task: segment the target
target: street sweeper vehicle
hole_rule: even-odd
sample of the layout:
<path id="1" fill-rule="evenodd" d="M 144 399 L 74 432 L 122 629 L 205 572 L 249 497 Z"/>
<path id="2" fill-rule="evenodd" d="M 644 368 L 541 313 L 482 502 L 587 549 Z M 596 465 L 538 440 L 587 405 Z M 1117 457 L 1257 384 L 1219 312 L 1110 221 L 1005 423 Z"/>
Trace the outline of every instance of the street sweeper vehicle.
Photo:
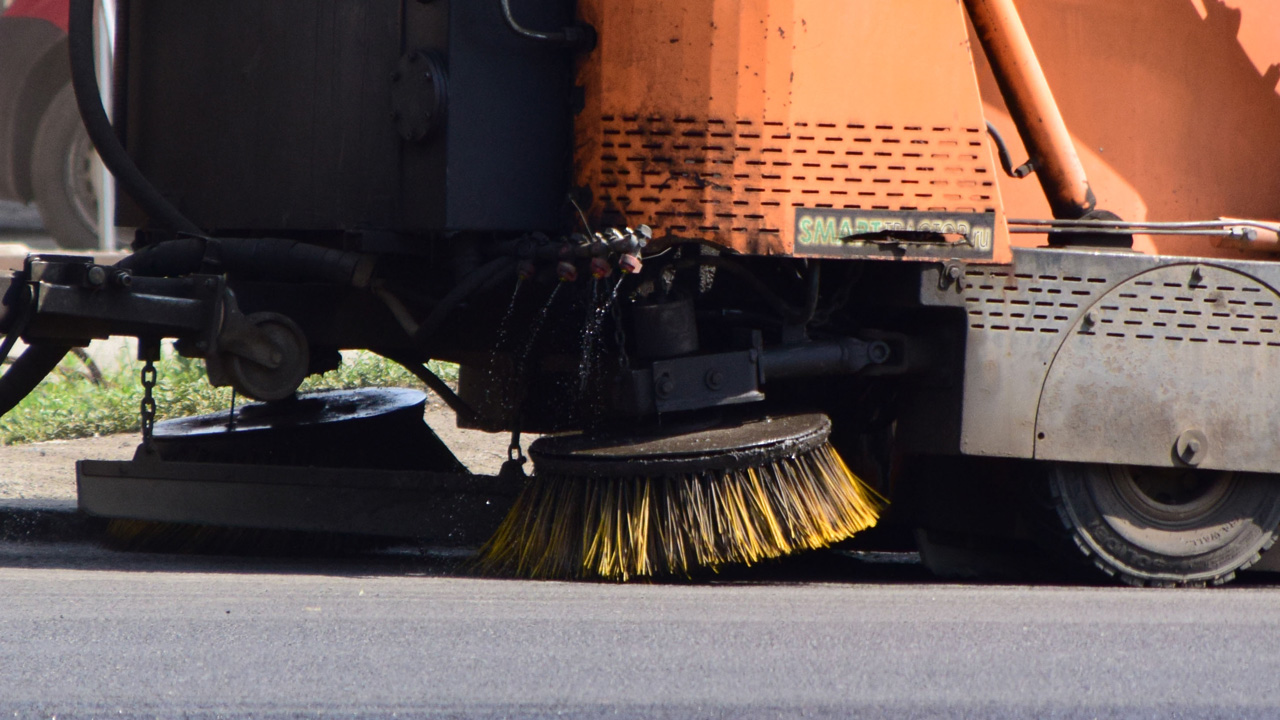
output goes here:
<path id="1" fill-rule="evenodd" d="M 111 334 L 138 337 L 143 370 L 142 441 L 134 461 L 79 463 L 79 503 L 87 513 L 154 524 L 313 530 L 415 537 L 481 547 L 472 567 L 498 576 L 606 580 L 689 577 L 846 542 L 917 543 L 931 569 L 967 573 L 993 552 L 1026 549 L 1037 569 L 1079 567 L 1137 585 L 1218 585 L 1259 560 L 1280 527 L 1280 268 L 1268 253 L 1280 249 L 1280 97 L 1276 93 L 1280 13 L 1266 0 L 911 0 L 314 0 L 120 3 L 112 119 L 103 112 L 93 66 L 92 0 L 71 0 L 70 73 L 87 131 L 126 197 L 116 221 L 136 230 L 133 254 L 110 267 L 79 256 L 35 255 L 5 283 L 2 353 L 27 343 L 0 380 L 0 410 L 12 409 L 72 348 Z M 470 475 L 423 422 L 421 393 L 385 389 L 297 395 L 304 377 L 336 367 L 344 349 L 369 349 L 405 365 L 456 411 L 460 425 L 510 434 L 510 459 L 497 477 Z M 205 360 L 209 381 L 253 400 L 214 415 L 155 423 L 155 360 L 169 339 L 180 354 Z M 456 388 L 429 372 L 433 358 L 461 366 Z"/>

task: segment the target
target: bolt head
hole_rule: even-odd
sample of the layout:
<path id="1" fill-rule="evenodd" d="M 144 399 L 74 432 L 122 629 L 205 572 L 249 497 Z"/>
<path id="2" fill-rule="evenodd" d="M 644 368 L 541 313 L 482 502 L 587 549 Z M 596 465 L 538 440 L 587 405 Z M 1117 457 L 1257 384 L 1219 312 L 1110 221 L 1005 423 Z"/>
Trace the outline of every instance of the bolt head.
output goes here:
<path id="1" fill-rule="evenodd" d="M 663 375 L 658 380 L 655 387 L 657 394 L 661 397 L 666 397 L 673 393 L 675 389 L 675 385 L 674 382 L 669 375 Z"/>
<path id="2" fill-rule="evenodd" d="M 724 380 L 724 375 L 722 371 L 716 369 L 712 369 L 707 371 L 704 378 L 704 383 L 709 390 L 717 390 L 721 388 Z"/>
<path id="3" fill-rule="evenodd" d="M 101 266 L 95 265 L 89 268 L 86 279 L 89 285 L 93 287 L 102 287 L 107 282 L 107 274 L 106 269 Z"/>
<path id="4" fill-rule="evenodd" d="M 1202 463 L 1207 455 L 1209 447 L 1208 441 L 1203 432 L 1195 429 L 1190 429 L 1181 433 L 1175 442 L 1174 453 L 1176 459 L 1189 466 L 1196 466 Z"/>
<path id="5" fill-rule="evenodd" d="M 870 344 L 867 350 L 868 359 L 874 364 L 881 364 L 885 362 L 889 359 L 891 353 L 888 345 L 881 341 L 877 341 Z"/>

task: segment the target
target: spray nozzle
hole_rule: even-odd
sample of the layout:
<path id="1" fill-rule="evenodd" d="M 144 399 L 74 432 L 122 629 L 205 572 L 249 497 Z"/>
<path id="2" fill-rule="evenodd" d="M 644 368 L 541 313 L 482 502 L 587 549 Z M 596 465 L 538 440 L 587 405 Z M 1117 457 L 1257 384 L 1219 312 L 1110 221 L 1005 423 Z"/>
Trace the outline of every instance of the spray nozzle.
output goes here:
<path id="1" fill-rule="evenodd" d="M 561 282 L 572 282 L 576 280 L 578 276 L 578 270 L 574 263 L 567 261 L 560 261 L 557 266 L 557 276 Z"/>
<path id="2" fill-rule="evenodd" d="M 596 279 L 602 279 L 610 277 L 613 271 L 613 267 L 606 258 L 597 256 L 592 258 L 589 263 L 589 268 L 591 276 Z"/>

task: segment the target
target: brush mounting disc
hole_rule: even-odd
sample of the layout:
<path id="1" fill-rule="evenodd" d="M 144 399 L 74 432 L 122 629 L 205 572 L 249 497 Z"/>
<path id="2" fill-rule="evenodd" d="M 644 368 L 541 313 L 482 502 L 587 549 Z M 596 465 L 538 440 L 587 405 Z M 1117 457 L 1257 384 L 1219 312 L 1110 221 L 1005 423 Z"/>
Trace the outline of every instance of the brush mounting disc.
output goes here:
<path id="1" fill-rule="evenodd" d="M 537 472 L 595 477 L 625 477 L 687 474 L 715 470 L 725 471 L 759 466 L 812 451 L 827 441 L 831 427 L 829 417 L 818 413 L 766 417 L 735 421 L 684 432 L 658 428 L 643 433 L 607 436 L 580 434 L 540 438 L 529 447 Z"/>
<path id="2" fill-rule="evenodd" d="M 454 456 L 423 422 L 426 395 L 416 390 L 393 388 L 367 388 L 309 393 L 287 401 L 244 404 L 235 408 L 234 414 L 224 412 L 157 422 L 152 445 L 159 458 L 166 461 L 383 469 L 426 470 L 454 473 L 465 472 Z"/>

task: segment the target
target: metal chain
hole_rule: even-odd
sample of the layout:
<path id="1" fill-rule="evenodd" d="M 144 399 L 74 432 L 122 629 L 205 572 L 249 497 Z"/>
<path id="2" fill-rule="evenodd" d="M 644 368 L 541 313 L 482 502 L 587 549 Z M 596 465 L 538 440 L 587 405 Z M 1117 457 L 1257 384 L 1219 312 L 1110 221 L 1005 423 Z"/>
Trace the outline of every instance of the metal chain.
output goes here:
<path id="1" fill-rule="evenodd" d="M 525 460 L 521 444 L 521 432 L 518 430 L 512 430 L 511 438 L 508 449 L 508 460 L 517 462 L 523 464 Z"/>
<path id="2" fill-rule="evenodd" d="M 141 381 L 144 391 L 140 409 L 142 432 L 144 443 L 150 443 L 154 428 L 156 413 L 156 405 L 153 392 L 157 382 L 157 372 L 154 362 L 148 358 L 141 372 Z"/>

